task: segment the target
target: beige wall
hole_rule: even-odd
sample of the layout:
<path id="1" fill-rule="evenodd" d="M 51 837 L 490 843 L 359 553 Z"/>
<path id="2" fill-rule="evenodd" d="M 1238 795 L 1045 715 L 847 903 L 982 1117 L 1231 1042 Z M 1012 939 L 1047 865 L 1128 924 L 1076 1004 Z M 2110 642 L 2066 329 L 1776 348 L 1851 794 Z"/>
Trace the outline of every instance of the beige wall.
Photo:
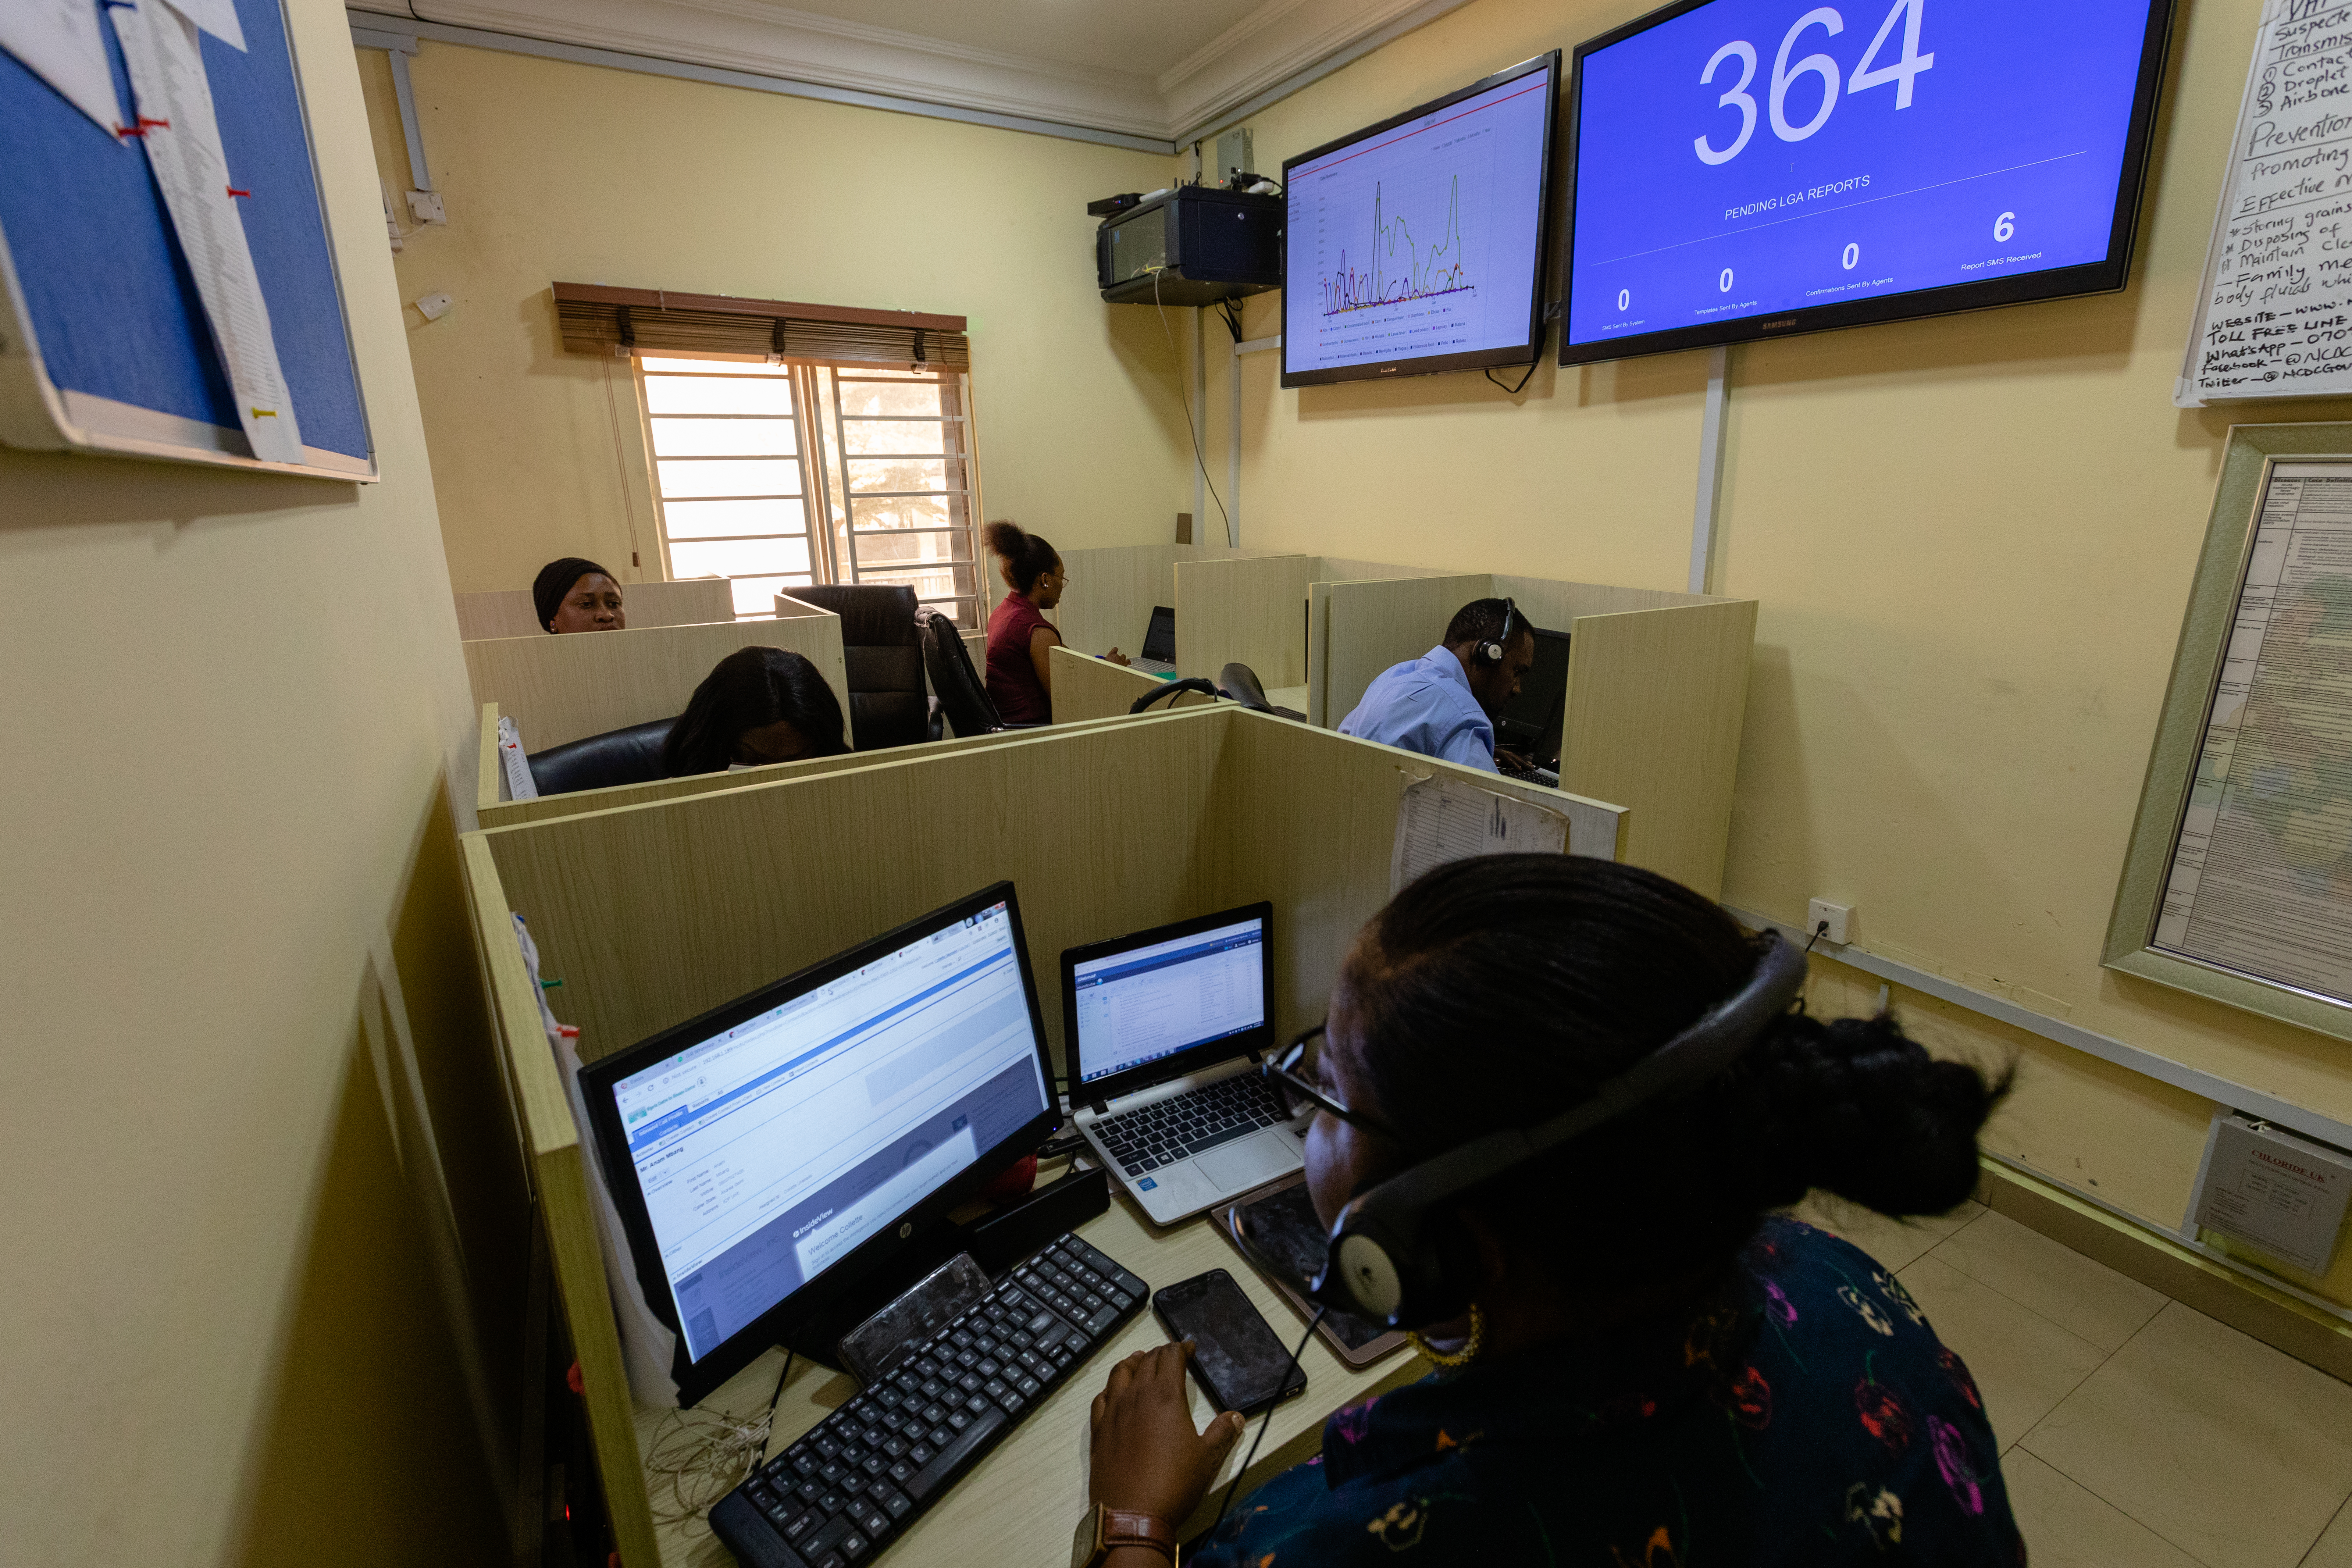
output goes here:
<path id="1" fill-rule="evenodd" d="M 289 6 L 383 482 L 367 487 L 116 459 L 0 452 L 0 665 L 8 669 L 0 787 L 10 818 L 0 897 L 0 1062 L 9 1131 L 0 1144 L 0 1246 L 12 1288 L 0 1349 L 0 1555 L 23 1565 L 493 1563 L 505 1535 L 445 1304 L 496 1298 L 501 1260 L 522 1254 L 485 1233 L 455 1239 L 445 1190 L 513 1189 L 513 1146 L 488 1141 L 506 1113 L 485 1068 L 475 962 L 461 926 L 448 806 L 469 734 L 466 680 L 343 11 L 325 0 Z"/>
<path id="2" fill-rule="evenodd" d="M 2185 0 L 2133 285 L 2123 294 L 1735 349 L 1718 592 L 1762 601 L 1726 888 L 1728 902 L 1799 923 L 1811 896 L 1856 904 L 1864 945 L 2334 1116 L 2352 1121 L 2352 1047 L 2101 970 L 2098 956 L 2229 423 L 2352 417 L 2345 402 L 2263 404 L 2234 413 L 2179 413 L 2169 405 L 2259 6 L 2257 0 Z M 1685 585 L 1706 355 L 1692 353 L 1565 372 L 1545 365 L 1517 400 L 1474 374 L 1282 392 L 1274 353 L 1242 361 L 1244 543 L 1663 588 Z M 1914 1013 L 1938 1040 L 2025 1053 L 2020 1093 L 1990 1138 L 1994 1146 L 2162 1225 L 2178 1225 L 2201 1147 L 2206 1102 L 1956 1010 L 1921 1005 Z M 1477 0 L 1254 118 L 1261 167 L 1554 46 L 1568 47 L 1644 11 L 1647 0 Z M 1222 476 L 1229 358 L 1212 363 L 1212 467 Z M 1279 330 L 1270 297 L 1251 302 L 1250 336 Z M 2352 1263 L 2334 1289 L 2352 1300 Z"/>
<path id="3" fill-rule="evenodd" d="M 988 515 L 1014 517 L 1065 547 L 1165 542 L 1191 497 L 1171 352 L 1152 310 L 1102 305 L 1093 288 L 1091 198 L 1161 183 L 1167 159 L 1054 138 L 428 42 L 411 63 L 425 146 L 450 221 L 412 235 L 395 263 L 403 300 L 446 290 L 455 310 L 432 324 L 404 309 L 455 586 L 462 592 L 527 586 L 541 563 L 562 553 L 583 553 L 635 578 L 660 575 L 631 384 L 625 363 L 561 352 L 548 285 L 562 280 L 962 314 L 969 318 L 982 481 Z M 380 173 L 398 195 L 410 182 L 386 55 L 361 51 Z"/>

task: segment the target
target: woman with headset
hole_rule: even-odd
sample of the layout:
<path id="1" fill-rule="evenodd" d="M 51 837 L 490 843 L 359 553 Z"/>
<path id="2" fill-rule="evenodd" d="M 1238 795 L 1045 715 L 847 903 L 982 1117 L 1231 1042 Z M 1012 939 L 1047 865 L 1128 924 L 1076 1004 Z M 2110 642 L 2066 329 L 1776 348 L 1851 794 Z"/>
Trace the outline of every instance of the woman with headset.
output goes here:
<path id="1" fill-rule="evenodd" d="M 1318 1458 L 1274 1478 L 1183 1554 L 1189 1564 L 1590 1563 L 1633 1568 L 1846 1563 L 2012 1564 L 2025 1562 L 1978 1388 L 1892 1274 L 1850 1245 L 1776 1213 L 1819 1187 L 1888 1215 L 1943 1213 L 1968 1198 L 1977 1180 L 1977 1133 L 2006 1087 L 1968 1066 L 1933 1060 L 1887 1016 L 1822 1022 L 1801 1009 L 1803 954 L 1777 938 L 1751 939 L 1710 901 L 1653 873 L 1595 859 L 1528 854 L 1464 860 L 1435 869 L 1404 890 L 1360 933 L 1333 989 L 1329 1019 L 1268 1067 L 1293 1106 L 1316 1110 L 1305 1152 L 1315 1207 L 1339 1236 L 1314 1298 L 1412 1329 L 1435 1375 L 1330 1416 Z M 1096 1402 L 1091 1478 L 1096 1564 L 1165 1568 L 1161 1540 L 1192 1512 L 1244 1425 L 1229 1413 L 1196 1434 L 1186 1411 L 1182 1346 L 1166 1346 L 1123 1361 Z"/>

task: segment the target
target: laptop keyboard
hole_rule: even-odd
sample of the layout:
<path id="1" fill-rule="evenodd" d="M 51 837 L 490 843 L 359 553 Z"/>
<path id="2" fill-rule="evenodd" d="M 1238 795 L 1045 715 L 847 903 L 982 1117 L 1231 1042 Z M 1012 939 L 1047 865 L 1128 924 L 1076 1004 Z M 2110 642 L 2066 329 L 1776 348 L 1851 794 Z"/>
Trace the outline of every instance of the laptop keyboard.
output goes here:
<path id="1" fill-rule="evenodd" d="M 1546 787 L 1559 788 L 1559 776 L 1556 770 L 1538 768 L 1516 769 L 1498 765 L 1497 772 L 1503 776 L 1517 782 L 1536 784 Z"/>
<path id="2" fill-rule="evenodd" d="M 1286 1120 L 1271 1090 L 1256 1073 L 1234 1076 L 1193 1090 L 1095 1121 L 1092 1130 L 1127 1176 L 1139 1175 L 1264 1128 L 1282 1125 Z"/>

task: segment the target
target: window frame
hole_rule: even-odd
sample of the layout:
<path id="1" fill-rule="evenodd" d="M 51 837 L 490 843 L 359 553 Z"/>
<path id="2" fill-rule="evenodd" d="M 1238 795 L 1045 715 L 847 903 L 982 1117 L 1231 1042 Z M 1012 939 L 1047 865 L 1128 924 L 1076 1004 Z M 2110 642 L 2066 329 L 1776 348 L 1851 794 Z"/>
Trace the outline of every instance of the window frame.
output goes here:
<path id="1" fill-rule="evenodd" d="M 807 574 L 813 584 L 907 580 L 944 569 L 954 591 L 942 595 L 917 586 L 919 603 L 943 607 L 967 630 L 983 626 L 990 605 L 980 537 L 981 479 L 969 369 L 921 363 L 905 365 L 785 356 L 646 350 L 630 354 L 661 572 L 667 580 L 677 580 L 673 543 L 804 540 Z M 710 380 L 784 379 L 790 389 L 791 414 L 666 414 L 654 411 L 647 375 L 708 376 Z M 654 420 L 658 419 L 789 421 L 793 426 L 793 452 L 788 459 L 774 453 L 700 453 L 666 458 L 657 451 Z M 664 462 L 794 461 L 800 477 L 798 495 L 665 496 Z M 804 531 L 673 538 L 670 503 L 733 500 L 796 503 Z M 941 412 L 935 415 L 854 415 L 845 411 L 843 383 L 934 385 Z M 940 463 L 944 489 L 868 492 L 853 487 L 853 465 L 866 460 Z M 938 449 L 929 452 L 851 452 L 850 426 L 892 423 L 936 427 Z M 938 499 L 950 521 L 939 527 L 860 528 L 856 525 L 861 502 Z M 879 536 L 944 538 L 947 555 L 899 563 L 862 558 L 857 541 Z M 730 574 L 726 581 L 778 578 L 777 593 L 793 594 L 801 572 Z M 744 372 L 698 372 L 670 367 L 691 361 L 745 365 Z M 736 611 L 736 620 L 773 618 L 772 604 L 767 611 Z"/>

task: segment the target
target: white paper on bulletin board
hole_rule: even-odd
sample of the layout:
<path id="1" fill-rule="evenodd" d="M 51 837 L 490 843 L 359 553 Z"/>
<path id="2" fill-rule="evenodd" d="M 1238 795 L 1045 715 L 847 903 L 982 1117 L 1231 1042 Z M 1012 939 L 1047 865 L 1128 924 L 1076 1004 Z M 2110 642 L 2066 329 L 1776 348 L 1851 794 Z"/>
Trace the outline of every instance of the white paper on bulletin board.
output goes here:
<path id="1" fill-rule="evenodd" d="M 2305 0 L 2265 0 L 2175 402 L 2181 408 L 2233 399 L 2339 395 L 2352 391 L 2352 4 Z"/>

